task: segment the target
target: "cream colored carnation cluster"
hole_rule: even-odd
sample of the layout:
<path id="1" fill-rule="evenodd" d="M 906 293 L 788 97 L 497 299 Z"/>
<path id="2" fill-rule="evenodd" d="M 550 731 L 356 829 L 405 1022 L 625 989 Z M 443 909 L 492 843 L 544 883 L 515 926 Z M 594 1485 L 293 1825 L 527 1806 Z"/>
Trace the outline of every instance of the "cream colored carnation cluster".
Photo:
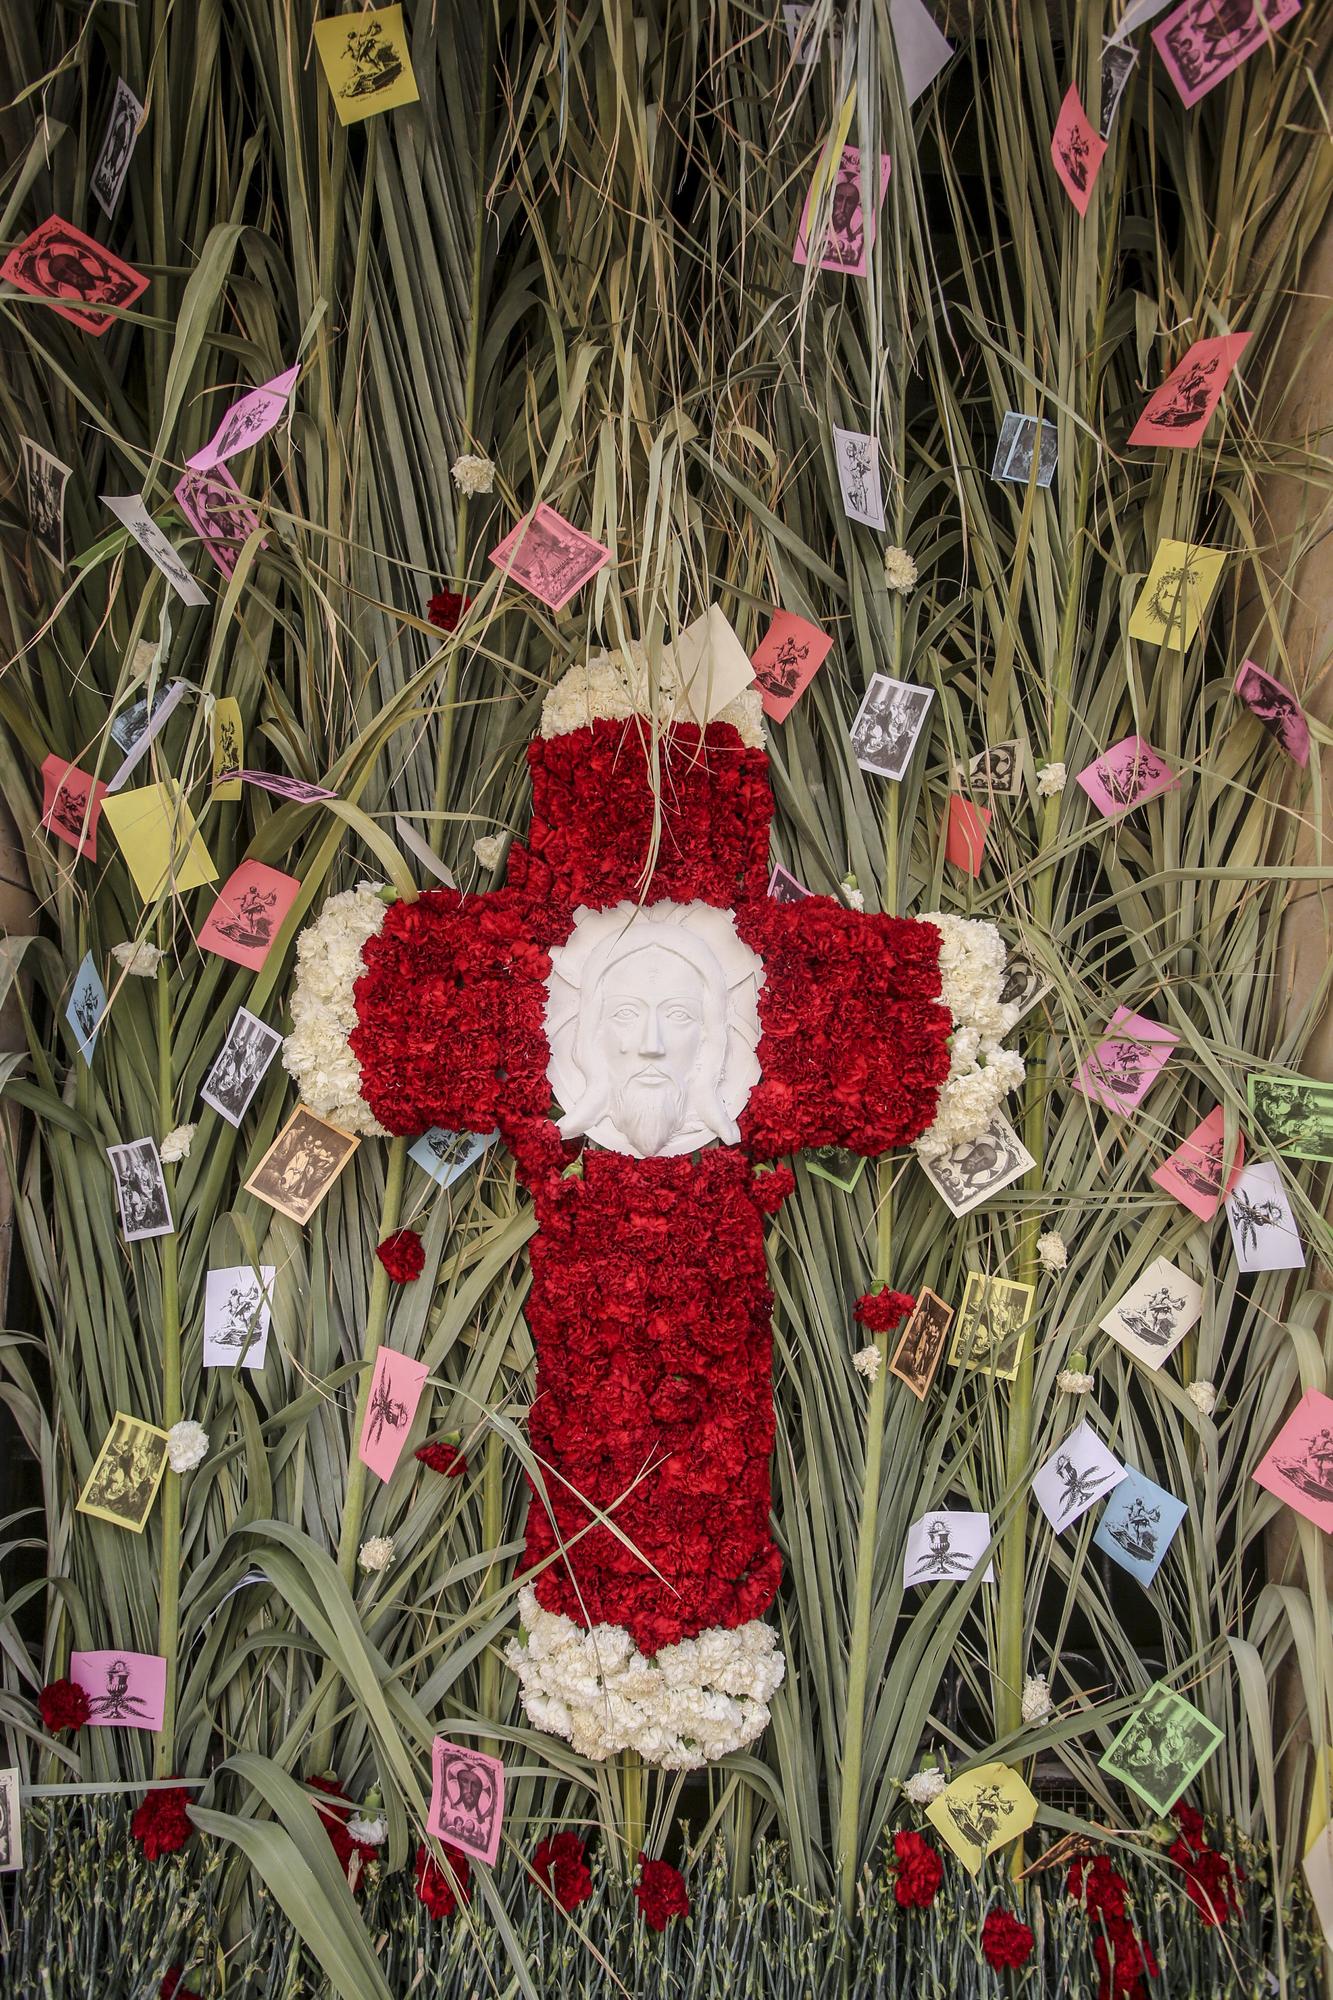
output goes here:
<path id="1" fill-rule="evenodd" d="M 506 1658 L 521 1683 L 524 1709 L 535 1726 L 569 1740 L 576 1752 L 598 1761 L 627 1749 L 667 1769 L 697 1769 L 753 1742 L 769 1724 L 768 1702 L 783 1680 L 785 1665 L 772 1627 L 756 1619 L 734 1630 L 713 1628 L 645 1658 L 623 1628 L 602 1623 L 586 1631 L 561 1614 L 544 1611 L 529 1586 L 518 1593 L 524 1638 L 509 1641 Z"/>
<path id="2" fill-rule="evenodd" d="M 364 884 L 328 898 L 318 918 L 300 933 L 297 945 L 297 970 L 291 1000 L 293 1028 L 284 1045 L 284 1065 L 297 1082 L 303 1102 L 318 1115 L 347 1130 L 366 1135 L 381 1135 L 386 1130 L 374 1119 L 360 1092 L 361 1068 L 347 1041 L 356 1024 L 354 988 L 364 969 L 361 951 L 366 941 L 381 930 L 387 909 L 375 887 Z"/>
<path id="3" fill-rule="evenodd" d="M 1002 1047 L 1003 1038 L 1020 1018 L 1017 1004 L 1001 1002 L 1006 953 L 1003 941 L 995 925 L 933 911 L 923 917 L 941 931 L 942 1003 L 948 1007 L 954 1022 L 949 1076 L 941 1092 L 935 1121 L 915 1144 L 922 1158 L 938 1158 L 979 1137 L 989 1126 L 1007 1096 L 1024 1082 L 1025 1065 L 1016 1051 Z"/>
<path id="4" fill-rule="evenodd" d="M 549 691 L 543 704 L 540 732 L 547 739 L 570 733 L 601 719 L 620 720 L 653 713 L 646 653 L 633 641 L 628 652 L 601 652 L 573 665 Z M 753 684 L 718 712 L 714 719 L 732 724 L 748 746 L 762 748 L 765 742 L 761 690 Z M 664 651 L 660 666 L 655 711 L 662 724 L 690 718 L 688 707 L 683 703 L 669 653 Z"/>

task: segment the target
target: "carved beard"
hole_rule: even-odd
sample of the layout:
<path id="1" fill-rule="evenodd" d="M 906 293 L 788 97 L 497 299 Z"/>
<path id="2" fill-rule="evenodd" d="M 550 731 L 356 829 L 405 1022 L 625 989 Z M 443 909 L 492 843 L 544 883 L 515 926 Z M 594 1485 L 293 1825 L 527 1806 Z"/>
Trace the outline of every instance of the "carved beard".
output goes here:
<path id="1" fill-rule="evenodd" d="M 685 1104 L 683 1094 L 673 1082 L 645 1083 L 637 1076 L 613 1089 L 610 1110 L 611 1119 L 617 1128 L 643 1158 L 656 1156 L 685 1123 Z"/>

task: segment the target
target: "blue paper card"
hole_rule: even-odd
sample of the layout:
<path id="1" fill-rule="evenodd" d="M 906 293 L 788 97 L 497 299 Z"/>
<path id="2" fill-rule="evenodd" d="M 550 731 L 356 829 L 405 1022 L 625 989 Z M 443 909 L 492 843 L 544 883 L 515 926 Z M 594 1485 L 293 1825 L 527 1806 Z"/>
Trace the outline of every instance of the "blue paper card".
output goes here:
<path id="1" fill-rule="evenodd" d="M 73 1032 L 79 1052 L 86 1064 L 90 1067 L 100 1026 L 107 1004 L 107 995 L 90 950 L 85 956 L 76 973 L 70 999 L 66 1009 L 66 1017 Z"/>
<path id="2" fill-rule="evenodd" d="M 1187 1505 L 1134 1468 L 1129 1468 L 1126 1476 L 1110 1494 L 1093 1538 L 1093 1543 L 1147 1587 L 1153 1581 L 1170 1544 L 1188 1510 Z"/>
<path id="3" fill-rule="evenodd" d="M 485 1134 L 451 1132 L 440 1128 L 432 1128 L 415 1141 L 409 1151 L 409 1157 L 433 1178 L 443 1188 L 447 1188 L 465 1172 L 499 1137 L 498 1130 Z"/>

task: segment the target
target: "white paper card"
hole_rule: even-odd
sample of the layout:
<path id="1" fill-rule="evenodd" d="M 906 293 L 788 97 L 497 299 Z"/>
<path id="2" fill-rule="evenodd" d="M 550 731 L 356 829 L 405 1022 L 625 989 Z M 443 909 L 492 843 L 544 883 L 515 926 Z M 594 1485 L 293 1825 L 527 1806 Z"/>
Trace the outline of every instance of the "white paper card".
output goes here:
<path id="1" fill-rule="evenodd" d="M 184 565 L 175 549 L 150 516 L 141 496 L 115 496 L 103 494 L 100 498 L 137 542 L 152 562 L 157 566 L 181 600 L 190 606 L 202 606 L 208 603 L 207 596 Z"/>
<path id="2" fill-rule="evenodd" d="M 1055 1531 L 1062 1532 L 1125 1478 L 1127 1470 L 1085 1421 L 1078 1426 L 1037 1473 L 1032 1482 L 1032 1491 Z"/>
<path id="3" fill-rule="evenodd" d="M 1302 1268 L 1307 1262 L 1293 1213 L 1276 1161 L 1259 1160 L 1248 1163 L 1225 1203 L 1227 1217 L 1238 1265 L 1243 1273 Z"/>
<path id="4" fill-rule="evenodd" d="M 880 472 L 879 441 L 872 436 L 843 430 L 835 426 L 833 431 L 835 451 L 842 501 L 849 519 L 879 530 L 886 528 Z"/>
<path id="5" fill-rule="evenodd" d="M 16 1766 L 0 1770 L 0 1872 L 18 1871 L 22 1865 L 21 1818 L 19 1772 Z"/>
<path id="6" fill-rule="evenodd" d="M 272 1294 L 276 1266 L 242 1266 L 209 1270 L 206 1275 L 203 1362 L 204 1368 L 242 1366 L 255 1371 L 264 1366 L 271 1316 Z"/>
<path id="7" fill-rule="evenodd" d="M 988 1513 L 969 1511 L 939 1511 L 926 1514 L 909 1527 L 903 1567 L 904 1588 L 944 1581 L 960 1581 L 974 1573 L 991 1541 L 992 1532 Z M 985 1584 L 994 1582 L 994 1563 L 989 1560 L 981 1579 Z"/>
<path id="8" fill-rule="evenodd" d="M 1202 1287 L 1165 1258 L 1155 1259 L 1099 1324 L 1133 1356 L 1155 1371 L 1161 1366 L 1200 1317 L 1202 1306 Z"/>

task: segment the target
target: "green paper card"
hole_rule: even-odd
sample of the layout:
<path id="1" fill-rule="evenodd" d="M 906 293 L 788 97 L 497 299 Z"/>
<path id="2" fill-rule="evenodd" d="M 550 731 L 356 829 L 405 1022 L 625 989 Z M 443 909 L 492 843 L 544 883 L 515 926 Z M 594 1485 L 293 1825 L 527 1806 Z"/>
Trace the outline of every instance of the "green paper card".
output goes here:
<path id="1" fill-rule="evenodd" d="M 1160 1682 L 1152 1688 L 1101 1759 L 1099 1767 L 1122 1782 L 1160 1815 L 1165 1817 L 1222 1742 L 1224 1733 L 1182 1696 Z"/>
<path id="2" fill-rule="evenodd" d="M 1251 1113 L 1276 1151 L 1299 1158 L 1333 1161 L 1333 1085 L 1313 1078 L 1269 1073 L 1251 1074 L 1247 1080 L 1247 1099 Z"/>

